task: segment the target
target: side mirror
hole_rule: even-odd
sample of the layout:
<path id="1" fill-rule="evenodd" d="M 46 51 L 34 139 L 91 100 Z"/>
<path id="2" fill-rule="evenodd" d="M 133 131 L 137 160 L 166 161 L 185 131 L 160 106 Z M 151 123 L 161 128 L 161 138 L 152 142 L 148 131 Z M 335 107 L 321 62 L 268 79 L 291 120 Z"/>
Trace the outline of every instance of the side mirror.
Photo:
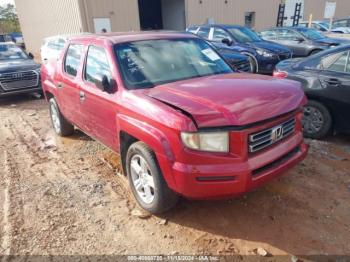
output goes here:
<path id="1" fill-rule="evenodd" d="M 109 79 L 105 74 L 102 78 L 101 82 L 99 86 L 99 88 L 103 91 L 109 93 L 113 93 L 111 92 L 115 91 L 117 85 L 115 80 L 113 79 Z"/>
<path id="2" fill-rule="evenodd" d="M 233 42 L 233 41 L 227 38 L 223 38 L 225 39 L 222 39 L 222 43 L 227 45 L 228 46 L 232 46 Z"/>
<path id="3" fill-rule="evenodd" d="M 299 37 L 295 40 L 299 42 L 300 42 L 300 43 L 305 41 L 305 39 L 301 37 Z"/>
<path id="4" fill-rule="evenodd" d="M 28 54 L 28 55 L 30 59 L 34 59 L 34 55 L 31 53 Z"/>

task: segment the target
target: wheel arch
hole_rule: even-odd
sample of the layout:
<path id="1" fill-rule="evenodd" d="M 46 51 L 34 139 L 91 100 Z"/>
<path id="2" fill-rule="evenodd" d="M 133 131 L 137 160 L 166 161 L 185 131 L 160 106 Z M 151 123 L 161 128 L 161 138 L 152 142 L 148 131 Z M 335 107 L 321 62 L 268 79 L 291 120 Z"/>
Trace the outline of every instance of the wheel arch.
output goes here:
<path id="1" fill-rule="evenodd" d="M 118 118 L 119 142 L 119 150 L 122 162 L 122 165 L 125 176 L 126 174 L 126 154 L 129 147 L 135 142 L 140 141 L 144 143 L 149 146 L 155 155 L 164 178 L 170 188 L 175 188 L 175 179 L 173 178 L 172 171 L 171 167 L 175 160 L 175 156 L 171 148 L 170 143 L 165 135 L 158 129 L 142 121 L 137 120 L 125 115 L 119 115 Z"/>

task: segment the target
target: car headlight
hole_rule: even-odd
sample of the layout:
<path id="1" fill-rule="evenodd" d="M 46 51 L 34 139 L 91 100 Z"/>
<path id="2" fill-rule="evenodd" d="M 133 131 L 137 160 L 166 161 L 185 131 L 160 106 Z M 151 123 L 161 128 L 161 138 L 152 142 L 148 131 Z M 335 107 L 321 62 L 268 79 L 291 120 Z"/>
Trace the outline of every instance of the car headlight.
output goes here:
<path id="1" fill-rule="evenodd" d="M 229 152 L 229 133 L 227 132 L 201 132 L 193 133 L 183 132 L 182 131 L 181 136 L 182 141 L 186 147 L 195 150 L 211 152 L 222 152 L 226 153 Z"/>
<path id="2" fill-rule="evenodd" d="M 261 56 L 268 57 L 273 57 L 274 55 L 274 54 L 265 50 L 261 49 L 257 49 L 257 54 Z"/>

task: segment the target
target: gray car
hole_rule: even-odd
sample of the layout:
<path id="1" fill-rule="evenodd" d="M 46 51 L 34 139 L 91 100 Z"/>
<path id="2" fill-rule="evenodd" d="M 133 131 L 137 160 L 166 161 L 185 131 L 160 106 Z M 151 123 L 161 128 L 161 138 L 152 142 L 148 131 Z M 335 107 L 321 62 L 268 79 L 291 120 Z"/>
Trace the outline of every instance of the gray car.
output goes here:
<path id="1" fill-rule="evenodd" d="M 263 39 L 270 41 L 272 41 L 290 48 L 293 52 L 293 57 L 305 57 L 327 49 L 338 46 L 342 44 L 346 44 L 350 43 L 350 41 L 343 39 L 331 38 L 326 36 L 314 29 L 302 27 L 278 27 L 262 31 L 260 34 Z"/>

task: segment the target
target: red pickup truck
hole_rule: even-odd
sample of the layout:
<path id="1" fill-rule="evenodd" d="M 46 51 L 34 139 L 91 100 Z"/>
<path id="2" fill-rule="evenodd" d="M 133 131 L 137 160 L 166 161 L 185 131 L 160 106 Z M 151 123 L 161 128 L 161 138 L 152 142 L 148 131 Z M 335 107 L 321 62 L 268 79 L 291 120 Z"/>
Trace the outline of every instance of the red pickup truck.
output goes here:
<path id="1" fill-rule="evenodd" d="M 179 196 L 195 199 L 225 198 L 239 195 L 262 185 L 300 162 L 307 155 L 307 147 L 303 141 L 301 122 L 302 108 L 307 101 L 299 84 L 293 81 L 276 79 L 270 77 L 234 72 L 211 46 L 203 40 L 189 34 L 144 32 L 77 36 L 70 39 L 57 63 L 48 63 L 42 67 L 42 84 L 45 96 L 49 102 L 53 127 L 57 134 L 63 136 L 71 135 L 76 127 L 121 155 L 123 169 L 129 180 L 132 191 L 140 206 L 152 213 L 164 212 L 174 206 Z"/>

